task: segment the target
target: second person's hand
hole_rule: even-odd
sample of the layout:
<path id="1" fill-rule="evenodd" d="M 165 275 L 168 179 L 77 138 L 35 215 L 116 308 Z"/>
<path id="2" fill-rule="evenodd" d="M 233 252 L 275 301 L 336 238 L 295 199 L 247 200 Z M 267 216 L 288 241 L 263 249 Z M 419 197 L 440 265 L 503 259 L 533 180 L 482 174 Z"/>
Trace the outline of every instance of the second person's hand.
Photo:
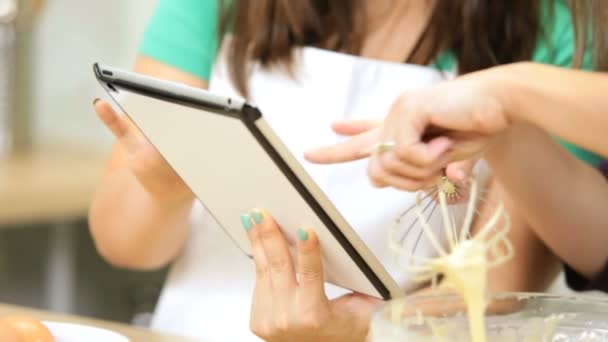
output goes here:
<path id="1" fill-rule="evenodd" d="M 307 152 L 305 158 L 311 162 L 324 164 L 345 162 L 370 157 L 369 175 L 374 185 L 382 187 L 389 186 L 408 191 L 430 188 L 442 174 L 444 169 L 449 179 L 459 181 L 466 179 L 475 162 L 508 125 L 505 108 L 501 100 L 494 95 L 483 74 L 464 77 L 423 89 L 404 93 L 393 103 L 389 114 L 382 123 L 367 121 L 348 121 L 335 124 L 333 129 L 339 134 L 353 136 L 345 142 Z M 438 129 L 442 134 L 425 140 L 425 136 L 429 129 Z M 377 149 L 381 144 L 388 144 L 389 148 Z"/>
<path id="2" fill-rule="evenodd" d="M 378 187 L 384 187 L 391 186 L 402 190 L 413 191 L 430 188 L 436 184 L 438 178 L 445 175 L 452 181 L 457 183 L 466 182 L 472 171 L 478 159 L 476 158 L 452 162 L 445 166 L 445 170 L 416 170 L 412 168 L 405 167 L 390 157 L 386 157 L 376 160 L 370 160 L 368 174 L 372 183 Z M 337 122 L 333 125 L 333 129 L 337 134 L 352 137 L 346 142 L 313 150 L 306 153 L 305 158 L 314 163 L 327 164 L 347 162 L 374 156 L 373 150 L 380 140 L 382 122 L 354 120 Z M 395 171 L 399 176 L 389 178 L 384 168 Z"/>

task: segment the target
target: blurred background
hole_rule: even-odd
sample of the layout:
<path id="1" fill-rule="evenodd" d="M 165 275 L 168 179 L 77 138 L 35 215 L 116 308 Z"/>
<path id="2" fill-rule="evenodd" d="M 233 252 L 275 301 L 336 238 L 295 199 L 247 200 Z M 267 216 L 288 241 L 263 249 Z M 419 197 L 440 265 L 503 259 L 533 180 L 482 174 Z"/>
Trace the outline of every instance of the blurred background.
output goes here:
<path id="1" fill-rule="evenodd" d="M 114 0 L 92 1 L 68 0 L 0 0 L 0 303 L 9 303 L 145 325 L 155 304 L 167 270 L 145 273 L 130 272 L 115 269 L 105 263 L 96 252 L 88 232 L 86 218 L 87 210 L 111 142 L 111 137 L 97 119 L 92 109 L 92 99 L 103 95 L 93 76 L 92 65 L 95 61 L 130 69 L 137 50 L 139 37 L 155 5 L 155 0 Z M 553 291 L 565 291 L 560 280 Z"/>
<path id="2" fill-rule="evenodd" d="M 17 304 L 108 319 L 145 324 L 147 315 L 153 308 L 166 272 L 137 273 L 117 270 L 103 262 L 96 252 L 88 232 L 86 218 L 87 210 L 111 142 L 111 137 L 97 119 L 92 109 L 92 99 L 103 94 L 93 77 L 92 64 L 97 61 L 130 69 L 137 50 L 138 40 L 155 5 L 155 0 L 115 0 L 93 1 L 68 0 L 0 0 L 0 302 Z"/>

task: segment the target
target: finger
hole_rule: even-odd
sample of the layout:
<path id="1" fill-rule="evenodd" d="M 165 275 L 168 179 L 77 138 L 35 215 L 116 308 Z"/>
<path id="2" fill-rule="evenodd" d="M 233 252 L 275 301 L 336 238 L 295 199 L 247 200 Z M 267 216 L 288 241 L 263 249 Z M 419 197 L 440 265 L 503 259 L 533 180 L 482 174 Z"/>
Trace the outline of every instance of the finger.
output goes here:
<path id="1" fill-rule="evenodd" d="M 456 196 L 452 196 L 448 198 L 448 203 L 452 204 L 468 202 L 469 198 L 470 180 L 473 173 L 473 168 L 477 162 L 477 158 L 472 160 L 469 160 L 453 162 L 447 165 L 446 168 L 445 174 L 449 181 L 455 185 L 456 185 Z"/>
<path id="2" fill-rule="evenodd" d="M 421 141 L 423 134 L 429 123 L 427 115 L 427 111 L 418 109 L 420 106 L 419 100 L 413 97 L 411 93 L 404 93 L 393 103 L 383 126 L 385 131 L 385 136 L 392 138 L 400 146 L 406 147 Z"/>
<path id="3" fill-rule="evenodd" d="M 252 301 L 250 323 L 252 327 L 257 327 L 265 321 L 266 317 L 272 310 L 272 291 L 267 260 L 259 234 L 259 229 L 254 229 L 254 222 L 250 214 L 242 214 L 241 219 L 242 225 L 247 232 L 250 241 L 251 249 L 251 253 L 254 261 L 256 278 Z"/>
<path id="4" fill-rule="evenodd" d="M 372 129 L 379 127 L 382 123 L 382 121 L 376 120 L 346 120 L 344 121 L 339 121 L 332 124 L 332 128 L 335 133 L 342 135 L 351 136 L 363 133 Z"/>
<path id="5" fill-rule="evenodd" d="M 312 163 L 325 164 L 342 163 L 361 159 L 369 157 L 373 151 L 373 146 L 379 142 L 379 129 L 374 129 L 358 135 L 344 142 L 330 146 L 325 147 L 305 152 L 305 158 Z"/>
<path id="6" fill-rule="evenodd" d="M 322 258 L 319 241 L 316 235 L 312 230 L 299 228 L 298 233 L 297 254 L 298 266 L 298 279 L 299 287 L 304 297 L 312 301 L 316 302 L 320 299 L 325 298 Z"/>
<path id="7" fill-rule="evenodd" d="M 392 187 L 400 190 L 409 191 L 416 191 L 429 188 L 435 184 L 437 179 L 441 176 L 441 173 L 439 172 L 424 180 L 418 180 L 400 176 L 388 172 L 380 166 L 375 157 L 368 169 L 368 174 L 373 185 L 380 188 L 385 187 Z"/>
<path id="8" fill-rule="evenodd" d="M 291 256 L 286 239 L 277 224 L 267 212 L 257 209 L 251 212 L 250 214 L 255 224 L 255 228 L 258 232 L 267 262 L 268 273 L 273 291 L 279 298 L 284 300 L 290 294 L 297 284 Z"/>
<path id="9" fill-rule="evenodd" d="M 478 160 L 476 159 L 470 159 L 468 160 L 452 162 L 446 166 L 446 177 L 453 182 L 457 183 L 462 182 L 466 182 L 468 178 L 472 175 L 473 171 L 473 167 L 474 167 Z"/>
<path id="10" fill-rule="evenodd" d="M 97 114 L 100 119 L 109 130 L 119 139 L 123 138 L 127 133 L 128 135 L 129 127 L 127 124 L 113 109 L 108 102 L 102 100 L 97 98 L 93 101 L 94 108 Z"/>
<path id="11" fill-rule="evenodd" d="M 385 129 L 393 129 L 392 136 L 396 144 L 395 152 L 399 158 L 406 162 L 420 166 L 428 166 L 433 160 L 446 151 L 453 143 L 448 137 L 442 136 L 432 137 L 438 131 L 430 126 L 428 111 L 423 109 L 427 106 L 421 103 L 420 100 L 407 93 L 401 96 L 393 105 L 387 119 L 394 124 L 384 124 Z M 392 133 L 387 130 L 386 134 Z"/>
<path id="12" fill-rule="evenodd" d="M 388 151 L 390 152 L 383 153 L 379 155 L 377 160 L 380 165 L 387 173 L 406 178 L 424 182 L 429 180 L 437 174 L 441 170 L 441 166 L 437 166 L 437 163 L 434 164 L 427 167 L 420 167 L 413 164 L 407 163 L 398 158 L 395 153 Z"/>
<path id="13" fill-rule="evenodd" d="M 117 114 L 110 105 L 110 104 L 105 101 L 98 99 L 94 100 L 94 107 L 99 117 L 104 124 L 112 133 L 126 150 L 131 152 L 137 149 L 140 144 L 140 139 L 145 139 L 136 127 L 127 116 Z"/>
<path id="14" fill-rule="evenodd" d="M 251 251 L 252 257 L 254 261 L 257 281 L 258 282 L 269 280 L 269 269 L 268 262 L 261 239 L 259 229 L 254 229 L 255 227 L 254 221 L 250 214 L 245 214 L 241 215 L 241 224 L 247 232 L 248 237 L 250 241 Z"/>
<path id="15" fill-rule="evenodd" d="M 450 149 L 449 154 L 451 155 L 452 161 L 458 161 L 478 158 L 482 156 L 485 151 L 490 147 L 493 140 L 491 138 L 480 136 L 474 137 L 468 137 L 464 140 L 455 140 L 454 145 Z"/>
<path id="16" fill-rule="evenodd" d="M 428 167 L 437 161 L 439 157 L 450 149 L 454 143 L 452 140 L 446 137 L 439 137 L 433 139 L 427 143 L 420 142 L 409 145 L 403 145 L 398 142 L 394 150 L 394 151 L 398 158 L 405 162 L 421 167 Z"/>

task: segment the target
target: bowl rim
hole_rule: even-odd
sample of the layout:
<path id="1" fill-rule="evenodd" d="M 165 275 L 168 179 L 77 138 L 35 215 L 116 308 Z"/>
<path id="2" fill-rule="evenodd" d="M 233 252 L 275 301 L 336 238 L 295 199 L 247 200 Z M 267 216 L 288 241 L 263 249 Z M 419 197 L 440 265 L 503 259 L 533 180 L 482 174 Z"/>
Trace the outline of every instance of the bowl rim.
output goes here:
<path id="1" fill-rule="evenodd" d="M 427 301 L 438 301 L 447 299 L 452 300 L 459 300 L 462 304 L 462 299 L 459 294 L 452 292 L 436 292 L 438 293 L 412 294 L 385 301 L 373 312 L 370 324 L 370 336 L 380 336 L 385 339 L 385 334 L 393 334 L 397 331 L 405 331 L 403 326 L 399 325 L 395 326 L 391 321 L 391 316 L 387 316 L 387 314 L 391 315 L 391 305 L 395 303 L 410 303 L 414 305 L 421 302 Z M 511 300 L 524 301 L 537 299 L 544 300 L 554 300 L 575 305 L 585 306 L 587 304 L 593 304 L 599 311 L 608 313 L 608 295 L 604 295 L 600 293 L 584 293 L 560 294 L 541 292 L 510 292 L 506 291 L 502 292 L 489 293 L 489 298 L 501 300 Z M 416 322 L 426 322 L 426 318 L 424 321 L 413 321 L 415 325 L 421 324 Z M 407 316 L 415 319 L 415 316 Z"/>
<path id="2" fill-rule="evenodd" d="M 503 292 L 495 292 L 488 295 L 490 299 L 502 300 L 513 299 L 521 300 L 534 299 L 556 300 L 583 303 L 590 303 L 608 306 L 608 295 L 593 293 L 556 294 L 543 292 L 514 292 L 505 291 Z M 458 294 L 453 292 L 439 292 L 428 294 L 418 294 L 406 295 L 385 301 L 374 310 L 372 314 L 372 318 L 379 316 L 394 303 L 415 303 L 429 300 L 458 300 L 462 301 L 462 297 Z"/>
<path id="3" fill-rule="evenodd" d="M 504 299 L 515 298 L 520 299 L 535 298 L 556 299 L 582 301 L 588 301 L 590 300 L 604 302 L 608 304 L 608 295 L 591 293 L 558 294 L 543 292 L 527 292 L 506 291 L 502 292 L 497 292 L 489 293 L 489 297 L 493 299 Z M 396 298 L 384 301 L 384 303 L 388 303 L 396 301 L 409 301 L 427 299 L 450 298 L 455 298 L 459 299 L 462 297 L 458 294 L 453 292 L 435 292 L 437 293 L 425 294 L 416 294 L 406 295 Z"/>

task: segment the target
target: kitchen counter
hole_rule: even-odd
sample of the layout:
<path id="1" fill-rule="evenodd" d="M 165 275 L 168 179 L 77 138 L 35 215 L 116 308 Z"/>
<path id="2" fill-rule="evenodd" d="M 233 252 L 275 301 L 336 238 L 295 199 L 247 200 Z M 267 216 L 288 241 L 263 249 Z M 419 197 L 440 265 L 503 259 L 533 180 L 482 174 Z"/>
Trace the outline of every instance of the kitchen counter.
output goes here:
<path id="1" fill-rule="evenodd" d="M 72 254 L 76 248 L 73 232 L 87 216 L 91 201 L 98 184 L 108 152 L 85 149 L 75 144 L 66 146 L 47 146 L 43 148 L 20 150 L 5 158 L 0 158 L 0 229 L 44 226 L 49 228 L 48 246 L 49 254 L 46 258 L 46 273 L 48 277 L 44 284 L 47 301 L 46 306 L 55 311 L 72 312 L 76 277 L 74 265 L 76 256 Z"/>
<path id="2" fill-rule="evenodd" d="M 42 321 L 48 321 L 70 323 L 86 325 L 113 331 L 123 335 L 129 338 L 133 342 L 196 342 L 196 340 L 188 338 L 168 335 L 158 333 L 145 329 L 123 324 L 69 315 L 50 312 L 6 304 L 0 304 L 0 317 L 8 315 L 26 315 Z M 83 341 L 87 340 L 83 335 Z"/>
<path id="3" fill-rule="evenodd" d="M 75 218 L 85 218 L 108 152 L 80 150 L 76 147 L 57 147 L 50 148 L 20 151 L 5 159 L 0 159 L 0 226 L 12 226 L 29 223 L 65 222 Z"/>

